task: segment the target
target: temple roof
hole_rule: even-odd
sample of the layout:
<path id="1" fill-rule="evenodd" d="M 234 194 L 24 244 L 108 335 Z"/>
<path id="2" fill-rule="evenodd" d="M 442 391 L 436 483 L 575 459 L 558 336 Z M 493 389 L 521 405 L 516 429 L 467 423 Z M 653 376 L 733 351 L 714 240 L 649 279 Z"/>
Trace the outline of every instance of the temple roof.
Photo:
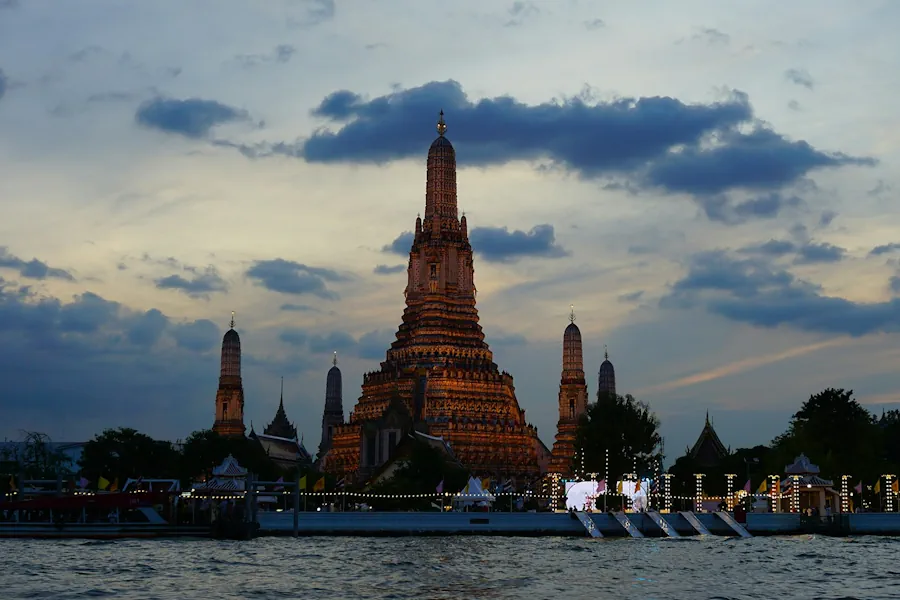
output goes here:
<path id="1" fill-rule="evenodd" d="M 816 474 L 820 473 L 819 466 L 812 463 L 808 457 L 802 452 L 797 458 L 796 456 L 794 463 L 785 466 L 785 473 L 789 475 L 797 475 Z"/>
<path id="2" fill-rule="evenodd" d="M 715 464 L 720 459 L 728 455 L 728 451 L 718 436 L 709 420 L 708 412 L 703 430 L 694 445 L 688 453 L 689 456 L 705 464 Z"/>
<path id="3" fill-rule="evenodd" d="M 245 477 L 247 473 L 247 469 L 241 467 L 236 459 L 230 454 L 229 454 L 220 466 L 213 468 L 213 475 L 216 477 Z"/>
<path id="4" fill-rule="evenodd" d="M 278 409 L 273 420 L 264 430 L 265 435 L 275 436 L 287 439 L 296 439 L 297 435 L 296 429 L 287 418 L 283 403 L 283 377 L 282 379 L 282 393 Z"/>

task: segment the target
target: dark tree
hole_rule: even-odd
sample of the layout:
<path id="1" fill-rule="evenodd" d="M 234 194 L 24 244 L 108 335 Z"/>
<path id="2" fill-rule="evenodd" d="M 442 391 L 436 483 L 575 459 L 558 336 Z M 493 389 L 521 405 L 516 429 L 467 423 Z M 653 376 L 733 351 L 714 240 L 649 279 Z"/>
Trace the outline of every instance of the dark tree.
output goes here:
<path id="1" fill-rule="evenodd" d="M 634 473 L 636 460 L 637 475 L 643 477 L 653 474 L 662 459 L 659 430 L 660 422 L 648 405 L 635 399 L 630 395 L 623 396 L 601 393 L 595 404 L 590 405 L 580 419 L 576 435 L 576 456 L 580 456 L 583 450 L 585 471 L 589 473 L 598 473 L 600 478 L 605 478 L 611 483 L 620 479 L 623 474 Z M 609 453 L 609 474 L 605 467 L 607 449 Z"/>
<path id="2" fill-rule="evenodd" d="M 783 473 L 785 465 L 789 464 L 801 453 L 805 453 L 812 462 L 820 466 L 822 476 L 839 481 L 841 474 L 847 474 L 869 480 L 880 475 L 884 466 L 883 459 L 882 432 L 874 416 L 854 399 L 852 390 L 829 388 L 810 397 L 793 416 L 786 432 L 773 441 L 775 462 L 768 467 L 775 469 L 773 473 Z"/>
<path id="3" fill-rule="evenodd" d="M 242 467 L 246 468 L 259 479 L 272 481 L 283 475 L 287 481 L 291 479 L 290 474 L 281 472 L 270 459 L 257 441 L 249 438 L 222 436 L 211 430 L 200 430 L 192 433 L 183 443 L 180 464 L 179 475 L 184 486 L 188 486 L 200 476 L 210 476 L 213 469 L 221 464 L 231 454 Z"/>
<path id="4" fill-rule="evenodd" d="M 84 445 L 82 457 L 79 462 L 84 477 L 94 482 L 101 476 L 113 483 L 117 478 L 123 487 L 127 478 L 175 478 L 179 458 L 179 454 L 170 442 L 156 440 L 131 428 L 106 429 Z"/>
<path id="5" fill-rule="evenodd" d="M 73 467 L 71 459 L 62 452 L 55 448 L 50 437 L 44 433 L 23 431 L 22 443 L 0 448 L 0 462 L 4 463 L 5 470 L 11 475 L 17 476 L 21 474 L 30 479 L 51 479 L 56 478 L 57 474 L 70 475 Z"/>
<path id="6" fill-rule="evenodd" d="M 883 454 L 886 462 L 891 473 L 897 473 L 900 469 L 900 410 L 892 410 L 885 413 L 879 422 L 879 426 L 882 431 L 883 446 Z"/>
<path id="7" fill-rule="evenodd" d="M 395 459 L 399 465 L 393 475 L 371 486 L 368 491 L 373 494 L 435 494 L 437 485 L 443 480 L 445 492 L 455 493 L 464 488 L 468 480 L 468 474 L 465 469 L 449 460 L 445 454 L 426 444 L 409 440 L 403 449 L 404 455 Z M 379 499 L 375 498 L 366 501 L 381 510 L 409 509 L 413 508 L 427 510 L 435 500 L 434 496 L 416 499 Z"/>

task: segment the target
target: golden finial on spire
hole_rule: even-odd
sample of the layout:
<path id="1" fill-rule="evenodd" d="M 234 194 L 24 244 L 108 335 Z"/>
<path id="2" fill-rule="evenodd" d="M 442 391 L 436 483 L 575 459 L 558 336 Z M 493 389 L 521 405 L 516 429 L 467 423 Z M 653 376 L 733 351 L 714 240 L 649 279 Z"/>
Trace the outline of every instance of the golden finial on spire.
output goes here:
<path id="1" fill-rule="evenodd" d="M 333 366 L 337 367 L 337 351 L 334 351 L 333 356 Z"/>
<path id="2" fill-rule="evenodd" d="M 604 356 L 605 360 L 608 360 L 608 347 L 605 343 L 604 348 Z"/>
<path id="3" fill-rule="evenodd" d="M 235 311 L 231 311 L 231 317 L 230 326 L 233 330 L 235 323 Z"/>
<path id="4" fill-rule="evenodd" d="M 570 316 L 569 314 L 570 323 L 574 323 L 575 319 L 574 304 L 570 304 Z"/>
<path id="5" fill-rule="evenodd" d="M 444 120 L 444 114 L 442 108 L 439 114 L 439 120 L 437 126 L 437 131 L 440 136 L 444 136 L 447 129 L 447 126 Z"/>

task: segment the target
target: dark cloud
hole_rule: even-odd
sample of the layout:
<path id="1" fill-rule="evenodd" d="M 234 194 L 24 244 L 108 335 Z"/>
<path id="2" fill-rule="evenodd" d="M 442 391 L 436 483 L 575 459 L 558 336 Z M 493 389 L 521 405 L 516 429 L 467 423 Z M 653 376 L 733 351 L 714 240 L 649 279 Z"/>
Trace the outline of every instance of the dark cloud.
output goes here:
<path id="1" fill-rule="evenodd" d="M 605 23 L 603 19 L 595 18 L 595 19 L 584 21 L 583 25 L 586 29 L 591 30 L 596 30 L 605 27 Z"/>
<path id="2" fill-rule="evenodd" d="M 791 110 L 796 111 L 800 111 L 802 110 L 801 106 L 798 101 L 792 99 L 792 100 L 789 101 L 787 106 Z"/>
<path id="3" fill-rule="evenodd" d="M 247 120 L 249 116 L 246 111 L 233 108 L 215 101 L 196 98 L 182 100 L 157 97 L 140 105 L 135 116 L 136 121 L 143 126 L 196 139 L 206 137 L 213 127 L 224 123 Z"/>
<path id="4" fill-rule="evenodd" d="M 892 190 L 892 186 L 879 179 L 874 187 L 866 192 L 868 196 L 878 196 L 885 192 L 889 192 Z"/>
<path id="5" fill-rule="evenodd" d="M 818 226 L 821 228 L 828 227 L 838 215 L 838 213 L 834 211 L 830 210 L 825 210 L 820 216 Z"/>
<path id="6" fill-rule="evenodd" d="M 280 310 L 286 311 L 297 312 L 321 312 L 318 308 L 308 305 L 303 304 L 285 303 L 280 306 Z"/>
<path id="7" fill-rule="evenodd" d="M 335 0 L 290 0 L 289 6 L 302 8 L 302 12 L 290 15 L 287 19 L 287 23 L 289 27 L 298 28 L 305 28 L 315 26 L 331 20 L 334 18 L 336 11 Z"/>
<path id="8" fill-rule="evenodd" d="M 900 243 L 890 243 L 888 244 L 880 245 L 875 247 L 869 252 L 869 256 L 876 256 L 891 253 L 900 250 Z"/>
<path id="9" fill-rule="evenodd" d="M 827 243 L 809 243 L 802 246 L 798 249 L 798 255 L 795 261 L 797 264 L 828 263 L 839 262 L 845 257 L 846 249 Z"/>
<path id="10" fill-rule="evenodd" d="M 900 275 L 895 275 L 890 278 L 889 283 L 889 287 L 892 293 L 896 294 L 900 294 Z"/>
<path id="11" fill-rule="evenodd" d="M 270 53 L 264 54 L 246 54 L 238 55 L 234 58 L 242 67 L 249 68 L 265 64 L 279 63 L 283 64 L 289 62 L 296 52 L 296 48 L 288 44 L 279 44 Z"/>
<path id="12" fill-rule="evenodd" d="M 589 94 L 530 106 L 508 96 L 471 101 L 458 83 L 448 79 L 369 99 L 349 90 L 339 90 L 325 97 L 312 113 L 333 125 L 318 129 L 309 138 L 292 143 L 265 143 L 252 147 L 236 145 L 249 158 L 279 154 L 302 158 L 309 162 L 379 164 L 415 157 L 420 159 L 438 108 L 446 110 L 450 137 L 458 149 L 458 164 L 482 166 L 502 164 L 518 160 L 551 162 L 551 167 L 565 169 L 587 179 L 602 179 L 601 185 L 609 185 L 609 178 L 630 189 L 657 188 L 667 192 L 691 194 L 703 199 L 737 190 L 773 193 L 819 168 L 875 164 L 875 160 L 819 151 L 804 141 L 793 141 L 767 128 L 755 118 L 747 95 L 736 90 L 720 101 L 707 104 L 687 104 L 670 97 L 623 98 L 607 102 L 591 102 Z M 742 219 L 773 214 L 772 198 L 769 204 L 759 201 L 731 209 Z"/>
<path id="13" fill-rule="evenodd" d="M 730 36 L 714 28 L 703 28 L 690 38 L 694 41 L 703 41 L 710 45 L 728 45 L 730 42 Z"/>
<path id="14" fill-rule="evenodd" d="M 257 284 L 272 291 L 290 294 L 311 294 L 324 299 L 335 300 L 340 297 L 337 293 L 327 288 L 326 282 L 338 282 L 347 280 L 347 278 L 333 270 L 308 266 L 301 263 L 280 259 L 256 261 L 245 274 L 250 278 L 256 280 Z"/>
<path id="15" fill-rule="evenodd" d="M 797 246 L 794 242 L 786 240 L 776 240 L 772 239 L 767 242 L 755 245 L 747 246 L 738 250 L 739 253 L 746 254 L 757 254 L 770 257 L 781 257 L 796 252 Z"/>
<path id="16" fill-rule="evenodd" d="M 690 147 L 669 155 L 667 159 L 651 165 L 647 173 L 647 182 L 672 192 L 680 192 L 704 196 L 719 193 L 735 188 L 758 190 L 777 188 L 794 182 L 813 169 L 849 165 L 876 165 L 875 159 L 853 157 L 840 153 L 828 154 L 815 149 L 805 141 L 790 141 L 771 130 L 757 129 L 749 133 L 734 131 L 723 132 L 719 138 L 719 143 L 709 148 Z"/>
<path id="17" fill-rule="evenodd" d="M 173 326 L 172 333 L 179 347 L 198 352 L 204 352 L 214 348 L 220 343 L 221 332 L 218 326 L 210 320 L 204 319 L 200 319 L 187 323 L 177 324 Z"/>
<path id="18" fill-rule="evenodd" d="M 356 339 L 348 333 L 341 331 L 337 331 L 322 335 L 317 334 L 309 337 L 308 344 L 310 351 L 317 353 L 330 353 L 335 351 L 342 352 L 348 351 L 356 348 L 357 343 Z"/>
<path id="19" fill-rule="evenodd" d="M 664 308 L 686 308 L 701 307 L 709 312 L 731 320 L 767 328 L 786 326 L 807 331 L 842 334 L 857 336 L 880 332 L 895 332 L 900 330 L 900 299 L 874 303 L 858 303 L 837 297 L 823 295 L 821 287 L 796 278 L 793 274 L 763 258 L 735 258 L 722 251 L 700 253 L 695 256 L 685 277 L 675 283 L 659 304 Z"/>
<path id="20" fill-rule="evenodd" d="M 126 333 L 129 341 L 138 346 L 144 346 L 146 347 L 155 345 L 163 333 L 169 327 L 169 319 L 163 313 L 156 309 L 151 309 L 142 314 L 138 314 L 131 318 Z"/>
<path id="21" fill-rule="evenodd" d="M 138 312 L 89 292 L 62 303 L 58 298 L 40 297 L 29 290 L 0 280 L 0 378 L 4 382 L 0 402 L 0 437 L 13 434 L 18 429 L 45 431 L 59 441 L 83 441 L 106 426 L 133 426 L 152 433 L 169 435 L 177 431 L 180 436 L 210 424 L 211 396 L 215 389 L 218 353 L 201 354 L 164 341 L 174 328 L 169 319 L 156 309 Z"/>
<path id="22" fill-rule="evenodd" d="M 371 331 L 364 334 L 359 338 L 357 346 L 357 354 L 360 358 L 370 360 L 377 360 L 384 359 L 387 350 L 396 338 L 396 334 L 394 330 L 385 329 Z"/>
<path id="23" fill-rule="evenodd" d="M 734 202 L 731 198 L 723 194 L 718 194 L 698 197 L 698 202 L 706 216 L 711 220 L 731 225 L 741 224 L 753 219 L 771 219 L 779 216 L 783 211 L 804 206 L 803 200 L 796 196 L 786 196 L 779 192 L 772 192 L 738 202 Z"/>
<path id="24" fill-rule="evenodd" d="M 70 281 L 75 281 L 74 276 L 66 270 L 50 267 L 45 263 L 37 259 L 26 261 L 10 253 L 7 247 L 0 246 L 0 269 L 4 268 L 17 270 L 22 277 L 33 279 L 41 280 L 49 278 L 55 278 Z"/>
<path id="25" fill-rule="evenodd" d="M 382 252 L 389 252 L 404 256 L 409 254 L 414 240 L 415 234 L 411 231 L 402 232 L 393 242 L 382 247 Z"/>
<path id="26" fill-rule="evenodd" d="M 209 293 L 227 291 L 228 287 L 226 282 L 212 265 L 203 270 L 188 268 L 191 273 L 188 278 L 178 274 L 169 275 L 155 280 L 156 288 L 179 290 L 192 297 L 208 297 Z"/>
<path id="27" fill-rule="evenodd" d="M 391 266 L 380 264 L 373 269 L 373 273 L 379 275 L 387 275 L 399 273 L 404 271 L 407 269 L 407 265 L 403 264 L 393 265 Z"/>
<path id="28" fill-rule="evenodd" d="M 631 293 L 623 294 L 618 296 L 618 301 L 625 303 L 631 303 L 640 300 L 644 293 L 643 289 Z"/>
<path id="29" fill-rule="evenodd" d="M 811 90 L 814 88 L 815 83 L 812 77 L 807 70 L 798 68 L 792 68 L 785 71 L 784 75 L 787 80 L 799 86 L 801 86 Z"/>
<path id="30" fill-rule="evenodd" d="M 297 328 L 289 328 L 279 333 L 279 340 L 287 344 L 294 346 L 305 346 L 309 337 L 304 331 Z"/>
<path id="31" fill-rule="evenodd" d="M 508 10 L 507 13 L 510 18 L 505 24 L 506 27 L 513 27 L 521 25 L 525 19 L 532 15 L 536 15 L 540 13 L 538 6 L 532 2 L 527 0 L 515 0 Z"/>
<path id="32" fill-rule="evenodd" d="M 534 257 L 557 258 L 568 256 L 569 252 L 556 244 L 553 225 L 543 224 L 534 227 L 527 233 L 520 230 L 509 231 L 506 227 L 479 227 L 472 230 L 469 235 L 473 250 L 490 262 L 505 262 L 514 261 L 524 257 Z"/>

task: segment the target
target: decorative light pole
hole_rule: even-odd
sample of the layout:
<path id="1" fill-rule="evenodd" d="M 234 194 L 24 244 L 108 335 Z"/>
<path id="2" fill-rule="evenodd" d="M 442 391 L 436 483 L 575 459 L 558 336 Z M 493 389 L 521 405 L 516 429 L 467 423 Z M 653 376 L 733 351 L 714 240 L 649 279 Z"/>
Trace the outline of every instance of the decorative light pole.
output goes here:
<path id="1" fill-rule="evenodd" d="M 849 480 L 852 475 L 842 475 L 841 480 L 841 513 L 848 513 L 850 509 L 849 508 Z"/>
<path id="2" fill-rule="evenodd" d="M 884 474 L 885 484 L 885 508 L 886 512 L 894 512 L 894 504 L 893 481 L 896 476 L 892 474 Z"/>
<path id="3" fill-rule="evenodd" d="M 733 483 L 736 476 L 735 474 L 726 474 L 727 482 L 726 509 L 731 513 L 734 509 L 734 504 Z"/>
<path id="4" fill-rule="evenodd" d="M 792 490 L 790 507 L 790 511 L 794 513 L 800 513 L 800 491 L 799 487 L 801 479 L 799 475 L 791 475 L 792 485 Z"/>
<path id="5" fill-rule="evenodd" d="M 778 507 L 780 492 L 780 475 L 770 475 L 769 478 L 770 485 L 769 486 L 769 493 L 771 505 L 771 512 L 775 513 L 779 512 Z"/>
<path id="6" fill-rule="evenodd" d="M 665 513 L 671 512 L 672 497 L 671 496 L 671 480 L 672 474 L 668 473 L 664 473 L 662 476 L 663 494 L 663 507 Z"/>
<path id="7" fill-rule="evenodd" d="M 696 482 L 695 508 L 695 512 L 701 512 L 702 506 L 702 500 L 703 488 L 702 481 L 705 474 L 695 474 Z"/>

